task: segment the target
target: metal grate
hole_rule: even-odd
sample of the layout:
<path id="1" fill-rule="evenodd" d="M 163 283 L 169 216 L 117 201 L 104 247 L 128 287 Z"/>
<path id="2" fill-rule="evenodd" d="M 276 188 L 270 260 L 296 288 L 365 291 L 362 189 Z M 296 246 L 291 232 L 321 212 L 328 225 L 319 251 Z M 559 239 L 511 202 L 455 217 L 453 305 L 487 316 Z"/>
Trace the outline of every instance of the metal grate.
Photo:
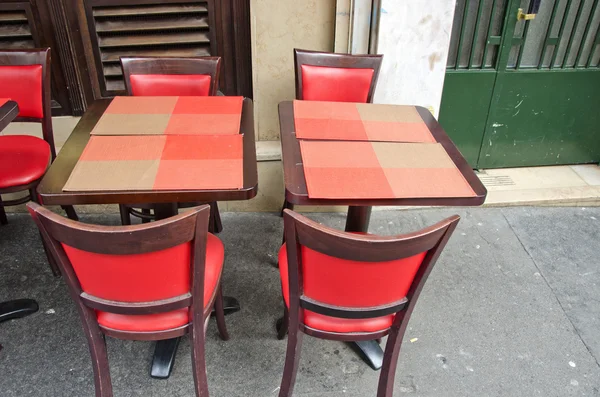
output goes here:
<path id="1" fill-rule="evenodd" d="M 478 176 L 481 181 L 486 187 L 509 186 L 515 185 L 515 183 L 510 176 L 504 175 L 488 175 L 479 173 Z"/>
<path id="2" fill-rule="evenodd" d="M 114 95 L 125 89 L 119 60 L 121 56 L 134 56 L 138 55 L 155 56 L 206 56 L 211 55 L 211 39 L 208 6 L 206 2 L 195 2 L 191 3 L 171 3 L 140 5 L 92 6 L 94 28 L 98 46 L 97 54 L 107 95 Z"/>
<path id="3" fill-rule="evenodd" d="M 549 0 L 542 3 L 539 14 L 534 20 L 522 22 L 515 32 L 508 64 L 508 69 L 573 69 L 598 68 L 600 55 L 600 13 L 599 0 Z M 531 0 L 522 0 L 520 8 L 527 9 Z"/>
<path id="4" fill-rule="evenodd" d="M 456 70 L 463 69 L 496 69 L 498 50 L 501 42 L 503 18 L 506 11 L 507 0 L 458 0 L 456 4 L 447 68 Z"/>
<path id="5" fill-rule="evenodd" d="M 0 11 L 0 48 L 16 49 L 36 48 L 27 16 L 26 11 L 14 10 L 9 11 Z"/>

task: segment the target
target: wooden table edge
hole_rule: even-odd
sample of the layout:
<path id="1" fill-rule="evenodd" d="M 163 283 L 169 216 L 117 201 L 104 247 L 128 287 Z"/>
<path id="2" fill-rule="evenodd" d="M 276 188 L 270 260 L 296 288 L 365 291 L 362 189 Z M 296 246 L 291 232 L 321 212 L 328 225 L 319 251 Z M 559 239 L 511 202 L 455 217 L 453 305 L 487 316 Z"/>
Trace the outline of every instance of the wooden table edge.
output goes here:
<path id="1" fill-rule="evenodd" d="M 460 152 L 428 109 L 420 106 L 415 107 L 438 143 L 441 144 L 476 195 L 469 197 L 450 197 L 438 198 L 434 197 L 373 199 L 323 199 L 309 198 L 307 193 L 298 193 L 289 189 L 289 184 L 293 184 L 294 176 L 289 174 L 293 168 L 297 171 L 295 177 L 299 179 L 304 178 L 304 174 L 301 157 L 284 155 L 291 150 L 297 155 L 301 153 L 293 128 L 293 101 L 281 101 L 278 106 L 282 153 L 282 161 L 284 172 L 285 195 L 288 202 L 299 205 L 341 205 L 364 206 L 479 206 L 483 204 L 487 196 L 487 190 Z M 291 111 L 290 120 L 282 119 L 282 112 Z M 305 180 L 295 182 L 300 183 L 306 188 Z"/>
<path id="2" fill-rule="evenodd" d="M 0 131 L 2 131 L 15 119 L 16 119 L 19 113 L 19 108 L 17 102 L 12 100 L 9 100 L 0 106 Z"/>
<path id="3" fill-rule="evenodd" d="M 206 190 L 137 191 L 66 192 L 62 190 L 81 154 L 83 149 L 77 153 L 68 153 L 72 145 L 77 145 L 76 140 L 86 138 L 84 146 L 89 140 L 89 132 L 90 132 L 112 100 L 112 98 L 96 100 L 88 109 L 73 130 L 56 159 L 38 186 L 38 191 L 41 201 L 44 205 L 73 205 L 138 203 L 140 194 L 153 194 L 152 200 L 142 200 L 143 203 L 155 203 L 209 201 L 237 201 L 253 199 L 258 193 L 258 170 L 256 160 L 255 135 L 253 117 L 253 104 L 251 99 L 245 97 L 243 103 L 244 109 L 240 123 L 241 128 L 240 133 L 244 134 L 243 148 L 244 152 L 243 166 L 249 168 L 250 172 L 244 172 L 244 186 L 240 189 Z M 69 169 L 69 173 L 59 187 L 55 186 L 49 186 L 55 173 L 61 172 L 61 167 Z M 93 121 L 93 125 L 85 125 Z"/>

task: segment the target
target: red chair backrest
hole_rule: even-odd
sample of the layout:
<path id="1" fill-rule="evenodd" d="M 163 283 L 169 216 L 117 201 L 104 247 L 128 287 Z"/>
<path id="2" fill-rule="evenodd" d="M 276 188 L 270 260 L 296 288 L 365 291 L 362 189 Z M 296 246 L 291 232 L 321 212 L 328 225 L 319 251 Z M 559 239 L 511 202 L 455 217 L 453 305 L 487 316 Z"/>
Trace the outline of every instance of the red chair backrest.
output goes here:
<path id="1" fill-rule="evenodd" d="M 211 80 L 211 75 L 171 75 L 149 74 L 131 74 L 130 77 L 132 95 L 137 96 L 210 96 Z"/>
<path id="2" fill-rule="evenodd" d="M 328 67 L 305 65 L 301 65 L 301 76 L 303 84 L 302 91 L 302 100 L 366 103 L 370 89 L 374 73 L 374 69 L 359 69 Z"/>
<path id="3" fill-rule="evenodd" d="M 143 302 L 166 299 L 182 295 L 190 291 L 190 282 L 191 244 L 187 242 L 173 247 L 158 251 L 141 254 L 117 255 L 109 255 L 80 250 L 63 243 L 61 243 L 75 272 L 83 291 L 99 298 L 107 300 L 126 302 Z"/>
<path id="4" fill-rule="evenodd" d="M 93 297 L 108 301 L 119 302 L 150 302 L 178 297 L 192 292 L 192 282 L 199 282 L 200 293 L 203 293 L 204 265 L 206 253 L 205 248 L 208 230 L 209 205 L 205 205 L 183 214 L 160 221 L 134 226 L 105 226 L 89 225 L 64 218 L 34 203 L 28 203 L 29 211 L 40 228 L 43 235 L 56 252 L 62 271 L 67 273 L 65 277 L 70 286 Z M 193 280 L 192 272 L 197 275 L 201 275 L 200 280 Z M 69 280 L 69 274 L 73 274 L 75 280 Z"/>
<path id="5" fill-rule="evenodd" d="M 291 211 L 286 210 L 284 216 L 287 247 L 290 290 L 290 301 L 294 300 L 292 294 L 294 284 L 298 289 L 298 297 L 305 297 L 317 303 L 349 309 L 356 308 L 372 308 L 384 306 L 400 301 L 404 298 L 410 298 L 416 287 L 427 275 L 459 220 L 459 216 L 454 216 L 420 231 L 405 235 L 386 237 L 372 235 L 341 232 L 319 224 Z"/>
<path id="6" fill-rule="evenodd" d="M 221 61 L 219 57 L 192 57 L 188 58 L 158 57 L 121 57 L 121 63 L 126 87 L 129 95 L 140 96 L 205 96 L 216 95 L 217 91 Z"/>
<path id="7" fill-rule="evenodd" d="M 361 103 L 372 102 L 373 96 L 382 59 L 382 55 L 351 55 L 309 51 L 294 49 L 296 76 L 296 99 L 305 100 L 344 102 L 354 102 Z"/>
<path id="8" fill-rule="evenodd" d="M 407 258 L 378 262 L 365 262 L 342 259 L 329 256 L 302 246 L 302 265 L 303 291 L 306 296 L 317 301 L 333 305 L 345 307 L 372 307 L 398 301 L 405 297 L 425 256 L 426 252 L 422 252 Z"/>
<path id="9" fill-rule="evenodd" d="M 19 107 L 19 116 L 23 117 L 41 119 L 44 117 L 44 94 L 43 90 L 46 68 L 49 68 L 49 49 L 40 49 L 38 50 L 0 50 L 0 97 L 9 98 L 17 103 Z"/>

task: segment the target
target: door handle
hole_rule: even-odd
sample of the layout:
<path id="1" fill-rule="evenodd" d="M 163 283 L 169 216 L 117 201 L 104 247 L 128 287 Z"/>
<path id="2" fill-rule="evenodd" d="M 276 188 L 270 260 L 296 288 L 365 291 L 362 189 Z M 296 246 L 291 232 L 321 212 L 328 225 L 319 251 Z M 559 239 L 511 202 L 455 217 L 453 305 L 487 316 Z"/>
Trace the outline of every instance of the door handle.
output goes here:
<path id="1" fill-rule="evenodd" d="M 518 9 L 517 20 L 521 21 L 522 20 L 534 20 L 537 14 L 533 13 L 524 13 L 522 8 L 520 8 Z"/>
<path id="2" fill-rule="evenodd" d="M 530 3 L 529 8 L 527 13 L 524 12 L 522 8 L 519 8 L 518 11 L 517 16 L 517 20 L 530 20 L 535 19 L 541 5 L 541 0 L 532 0 Z"/>

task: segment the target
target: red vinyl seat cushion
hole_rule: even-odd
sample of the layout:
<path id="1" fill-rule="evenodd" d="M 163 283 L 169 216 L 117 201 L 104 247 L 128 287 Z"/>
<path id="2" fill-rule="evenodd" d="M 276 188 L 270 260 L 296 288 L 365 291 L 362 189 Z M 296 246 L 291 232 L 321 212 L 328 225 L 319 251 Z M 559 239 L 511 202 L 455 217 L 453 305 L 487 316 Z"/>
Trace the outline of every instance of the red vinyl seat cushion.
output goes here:
<path id="1" fill-rule="evenodd" d="M 49 164 L 51 153 L 49 144 L 42 139 L 36 137 L 24 135 L 7 135 L 5 136 L 0 136 L 0 189 L 3 188 L 25 185 L 40 179 L 44 174 Z"/>
<path id="2" fill-rule="evenodd" d="M 7 98 L 17 102 L 19 109 L 19 117 L 43 118 L 42 79 L 42 65 L 7 65 L 5 66 L 0 66 L 0 97 Z"/>
<path id="3" fill-rule="evenodd" d="M 128 302 L 139 302 L 164 299 L 180 295 L 190 291 L 190 266 L 191 246 L 189 243 L 160 251 L 144 254 L 112 256 L 120 260 L 110 261 L 111 255 L 97 254 L 83 251 L 63 245 L 77 275 L 83 290 L 90 294 L 104 299 Z M 126 315 L 97 311 L 98 321 L 101 326 L 121 331 L 148 332 L 172 329 L 189 323 L 189 310 L 185 308 L 165 313 L 146 315 Z M 222 269 L 224 257 L 224 248 L 220 239 L 209 232 L 207 240 L 204 291 L 204 305 L 206 306 L 215 292 Z"/>
<path id="4" fill-rule="evenodd" d="M 307 65 L 301 65 L 302 83 L 302 100 L 308 100 L 321 101 L 344 102 L 366 103 L 374 73 L 374 69 L 342 68 L 317 66 Z"/>
<path id="5" fill-rule="evenodd" d="M 210 95 L 211 75 L 189 75 L 131 74 L 130 79 L 133 96 L 206 96 Z"/>

